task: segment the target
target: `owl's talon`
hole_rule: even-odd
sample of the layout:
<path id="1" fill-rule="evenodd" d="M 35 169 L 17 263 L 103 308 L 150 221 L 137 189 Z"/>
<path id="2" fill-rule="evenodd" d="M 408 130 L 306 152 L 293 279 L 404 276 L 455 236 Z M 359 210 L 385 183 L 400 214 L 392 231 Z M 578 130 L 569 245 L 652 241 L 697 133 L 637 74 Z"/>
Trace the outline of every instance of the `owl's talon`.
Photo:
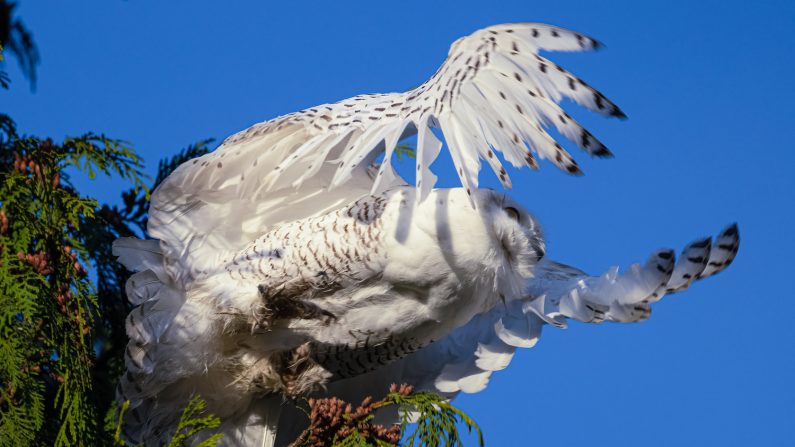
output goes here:
<path id="1" fill-rule="evenodd" d="M 256 329 L 270 329 L 276 321 L 282 320 L 299 319 L 323 319 L 327 325 L 330 321 L 338 319 L 334 314 L 300 297 L 295 297 L 289 294 L 284 293 L 286 287 L 270 288 L 260 283 L 257 288 L 263 303 L 255 310 L 253 328 Z"/>

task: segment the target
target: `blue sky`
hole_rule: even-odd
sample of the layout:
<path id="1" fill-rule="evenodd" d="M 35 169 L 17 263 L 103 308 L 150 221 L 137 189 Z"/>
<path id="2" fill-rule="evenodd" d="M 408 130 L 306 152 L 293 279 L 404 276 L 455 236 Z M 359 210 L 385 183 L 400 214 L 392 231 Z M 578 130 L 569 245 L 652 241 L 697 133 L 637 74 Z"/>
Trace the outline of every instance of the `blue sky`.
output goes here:
<path id="1" fill-rule="evenodd" d="M 787 1 L 625 2 L 542 1 L 368 2 L 243 2 L 110 0 L 73 2 L 23 0 L 19 12 L 33 32 L 42 54 L 37 92 L 31 93 L 11 61 L 12 91 L 0 93 L 0 111 L 11 114 L 23 132 L 56 138 L 94 130 L 131 141 L 153 173 L 158 159 L 207 136 L 221 139 L 256 122 L 310 106 L 363 93 L 401 91 L 419 84 L 436 70 L 454 39 L 491 24 L 520 21 L 547 22 L 593 35 L 607 45 L 602 52 L 548 56 L 604 92 L 627 112 L 629 121 L 606 120 L 566 106 L 617 154 L 613 160 L 592 160 L 572 150 L 587 175 L 581 178 L 565 176 L 546 163 L 540 173 L 515 172 L 512 195 L 535 214 L 546 228 L 548 256 L 597 274 L 612 265 L 642 261 L 657 247 L 680 247 L 698 237 L 717 233 L 726 223 L 739 222 L 742 240 L 739 256 L 730 269 L 656 305 L 651 320 L 637 325 L 572 325 L 566 332 L 548 327 L 537 347 L 519 353 L 510 367 L 495 376 L 485 392 L 459 398 L 456 403 L 482 424 L 488 445 L 652 445 L 795 445 L 795 324 L 795 298 L 788 282 L 795 243 L 792 221 L 795 216 L 795 144 L 792 139 L 795 3 Z M 99 180 L 84 185 L 102 200 L 116 201 L 123 184 Z M 455 186 L 446 160 L 437 163 L 444 186 Z M 482 173 L 482 184 L 499 187 L 490 173 Z"/>

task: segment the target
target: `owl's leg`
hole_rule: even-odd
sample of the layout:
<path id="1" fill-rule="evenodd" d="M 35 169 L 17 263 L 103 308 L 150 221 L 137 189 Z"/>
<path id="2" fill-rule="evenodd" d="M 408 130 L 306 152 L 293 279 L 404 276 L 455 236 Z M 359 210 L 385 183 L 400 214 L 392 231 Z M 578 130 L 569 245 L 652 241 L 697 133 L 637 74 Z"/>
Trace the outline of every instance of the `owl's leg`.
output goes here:
<path id="1" fill-rule="evenodd" d="M 283 285 L 275 288 L 260 284 L 257 289 L 263 302 L 257 308 L 254 316 L 255 322 L 254 329 L 269 329 L 277 320 L 300 319 L 321 319 L 326 322 L 336 319 L 335 315 L 302 298 L 305 291 Z"/>

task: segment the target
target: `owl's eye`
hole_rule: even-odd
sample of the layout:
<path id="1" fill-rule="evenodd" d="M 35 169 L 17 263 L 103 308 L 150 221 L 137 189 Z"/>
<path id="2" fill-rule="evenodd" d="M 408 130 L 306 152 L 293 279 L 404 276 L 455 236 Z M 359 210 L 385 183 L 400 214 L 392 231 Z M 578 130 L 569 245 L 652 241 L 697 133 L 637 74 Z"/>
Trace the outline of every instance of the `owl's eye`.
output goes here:
<path id="1" fill-rule="evenodd" d="M 505 207 L 504 210 L 508 216 L 512 218 L 518 222 L 520 221 L 520 215 L 519 211 L 515 208 L 511 207 Z"/>

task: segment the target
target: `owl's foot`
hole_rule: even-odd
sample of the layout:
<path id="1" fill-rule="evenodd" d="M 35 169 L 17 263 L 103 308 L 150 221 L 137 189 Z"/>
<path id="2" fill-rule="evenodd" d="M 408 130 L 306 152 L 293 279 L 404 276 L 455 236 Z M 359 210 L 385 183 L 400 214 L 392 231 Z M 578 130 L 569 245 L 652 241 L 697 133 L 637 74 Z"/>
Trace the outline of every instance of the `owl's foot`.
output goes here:
<path id="1" fill-rule="evenodd" d="M 299 295 L 289 293 L 285 287 L 271 288 L 264 285 L 259 285 L 258 290 L 263 303 L 255 311 L 253 330 L 262 329 L 268 329 L 272 327 L 276 321 L 282 320 L 299 319 L 321 319 L 327 323 L 337 318 L 333 314 L 304 299 Z"/>
<path id="2" fill-rule="evenodd" d="M 333 375 L 314 360 L 313 355 L 313 347 L 311 342 L 307 342 L 291 350 L 282 352 L 274 357 L 273 361 L 280 378 L 281 391 L 287 398 L 294 398 L 323 388 Z"/>
<path id="3" fill-rule="evenodd" d="M 247 392 L 280 393 L 286 398 L 293 399 L 324 388 L 334 375 L 314 360 L 314 348 L 311 342 L 306 342 L 294 348 L 271 353 L 264 356 L 260 353 L 240 356 L 234 364 L 238 367 L 239 373 L 234 383 L 241 391 Z"/>

